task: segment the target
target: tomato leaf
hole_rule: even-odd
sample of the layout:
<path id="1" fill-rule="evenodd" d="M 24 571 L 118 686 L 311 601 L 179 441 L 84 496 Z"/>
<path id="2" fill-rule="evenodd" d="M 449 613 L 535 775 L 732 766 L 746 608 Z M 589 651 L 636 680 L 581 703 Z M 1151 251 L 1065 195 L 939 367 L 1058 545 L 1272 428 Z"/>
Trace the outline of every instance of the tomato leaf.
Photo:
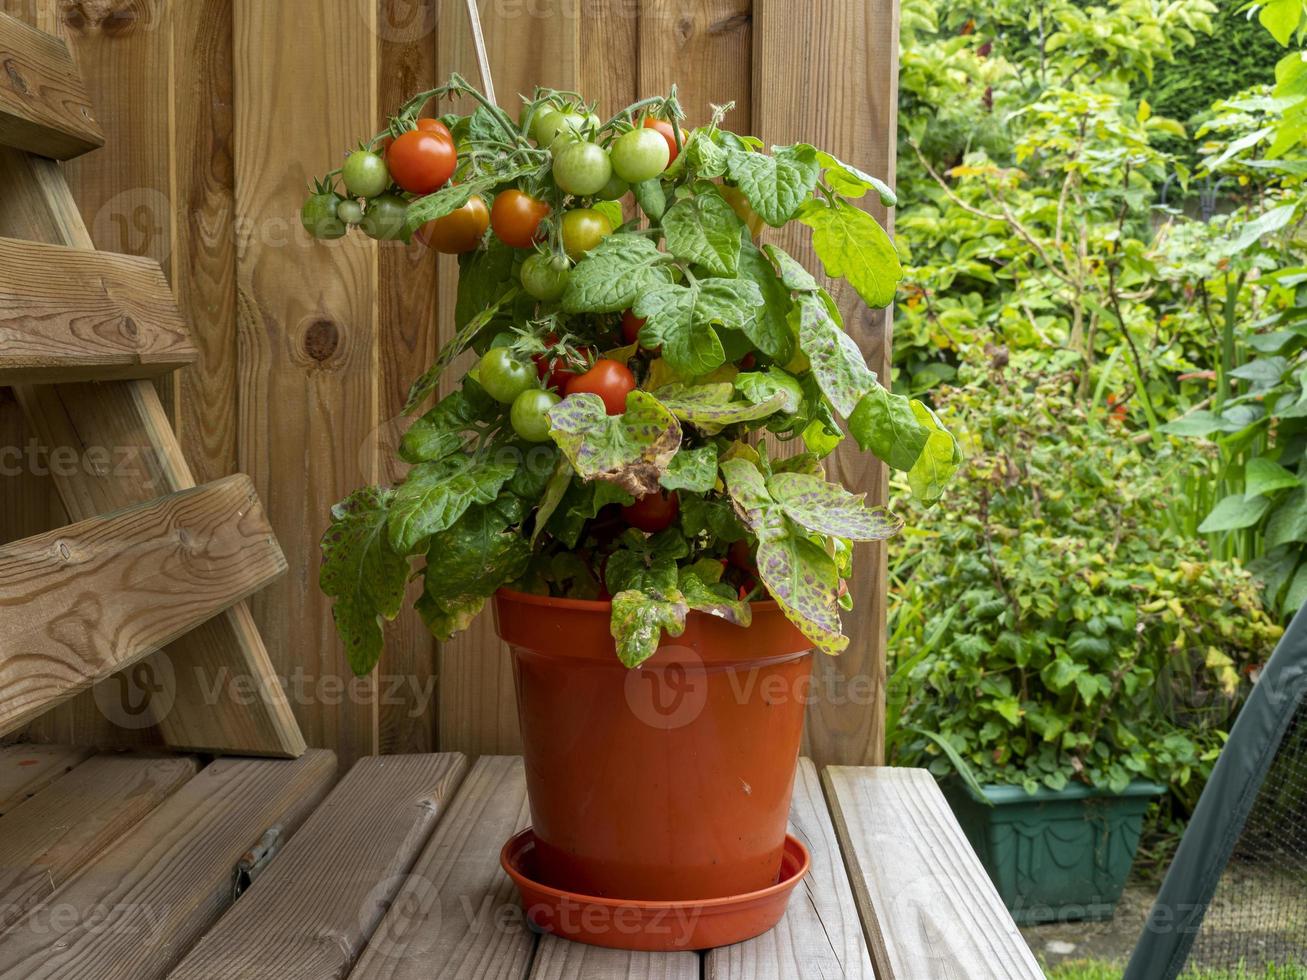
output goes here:
<path id="1" fill-rule="evenodd" d="M 718 617 L 737 626 L 748 627 L 752 621 L 752 608 L 750 603 L 738 599 L 729 585 L 720 586 L 720 592 L 704 582 L 697 574 L 683 572 L 680 576 L 680 591 L 689 609 Z"/>
<path id="2" fill-rule="evenodd" d="M 467 441 L 470 424 L 479 418 L 480 414 L 467 399 L 464 391 L 460 390 L 450 394 L 412 424 L 401 440 L 400 457 L 408 463 L 434 462 L 462 449 Z"/>
<path id="3" fill-rule="evenodd" d="M 663 405 L 683 422 L 691 424 L 708 434 L 719 433 L 724 426 L 765 418 L 781 410 L 787 401 L 787 396 L 777 392 L 763 402 L 735 401 L 735 386 L 728 381 L 707 384 L 689 385 L 674 382 L 659 389 L 658 396 Z"/>
<path id="4" fill-rule="evenodd" d="M 756 464 L 747 458 L 736 457 L 721 461 L 720 467 L 732 503 L 738 516 L 748 529 L 761 541 L 782 537 L 787 533 L 784 514 L 768 492 L 764 478 Z"/>
<path id="5" fill-rule="evenodd" d="M 802 385 L 793 376 L 776 367 L 768 367 L 764 372 L 747 372 L 737 375 L 733 384 L 749 401 L 759 404 L 769 402 L 779 394 L 783 396 L 779 411 L 791 415 L 798 412 L 804 397 Z"/>
<path id="6" fill-rule="evenodd" d="M 436 637 L 443 640 L 465 627 L 495 591 L 523 574 L 531 556 L 531 547 L 514 526 L 521 522 L 525 507 L 520 501 L 508 496 L 488 505 L 470 508 L 452 527 L 431 537 L 424 579 L 424 594 L 417 606 L 427 626 Z"/>
<path id="7" fill-rule="evenodd" d="M 597 395 L 586 393 L 571 395 L 549 411 L 551 434 L 577 473 L 585 480 L 602 480 L 614 483 L 633 496 L 639 497 L 658 490 L 660 478 L 681 445 L 682 429 L 674 415 L 651 394 L 637 390 L 628 394 L 626 411 L 623 415 L 609 416 L 603 402 Z"/>
<path id="8" fill-rule="evenodd" d="M 903 396 L 892 393 L 877 383 L 865 394 L 848 420 L 849 430 L 863 450 L 871 452 L 892 468 L 903 471 L 909 471 L 920 457 L 931 431 L 930 427 L 921 423 L 915 413 L 912 401 Z"/>
<path id="9" fill-rule="evenodd" d="M 561 454 L 549 479 L 536 512 L 534 529 L 531 539 L 532 547 L 572 486 L 575 473 L 566 457 Z"/>
<path id="10" fill-rule="evenodd" d="M 567 313 L 596 312 L 620 312 L 632 306 L 638 296 L 648 290 L 671 283 L 671 275 L 666 265 L 667 257 L 645 236 L 618 232 L 607 237 L 578 263 L 572 271 L 561 304 Z"/>
<path id="11" fill-rule="evenodd" d="M 709 444 L 692 450 L 682 450 L 675 455 L 660 480 L 662 487 L 668 490 L 685 490 L 698 493 L 707 493 L 714 488 L 717 478 L 717 448 L 713 445 Z"/>
<path id="12" fill-rule="evenodd" d="M 845 278 L 869 306 L 877 308 L 886 306 L 894 300 L 897 284 L 902 277 L 902 268 L 895 248 L 887 233 L 871 215 L 842 200 L 838 200 L 832 205 L 813 200 L 804 205 L 798 213 L 799 220 L 813 229 L 813 246 L 829 276 Z"/>
<path id="13" fill-rule="evenodd" d="M 774 267 L 764 254 L 750 240 L 742 240 L 738 266 L 738 277 L 753 282 L 758 288 L 763 302 L 753 318 L 740 328 L 757 348 L 778 364 L 785 364 L 794 356 L 794 337 L 788 323 L 788 315 L 792 305 L 789 289 L 778 276 Z"/>
<path id="14" fill-rule="evenodd" d="M 811 196 L 816 186 L 821 170 L 816 151 L 811 145 L 801 143 L 786 147 L 773 147 L 771 155 L 734 150 L 728 158 L 728 174 L 746 196 L 756 213 L 772 227 L 783 227 Z"/>
<path id="15" fill-rule="evenodd" d="M 741 329 L 754 318 L 757 309 L 762 303 L 761 293 L 755 284 L 746 280 L 713 278 L 694 281 L 688 285 L 666 284 L 656 286 L 639 297 L 634 306 L 635 315 L 647 321 L 641 331 L 641 343 L 648 347 L 662 345 L 664 359 L 675 374 L 682 377 L 695 377 L 709 373 L 725 362 L 725 352 L 720 338 L 712 327 L 717 324 L 734 329 Z"/>
<path id="16" fill-rule="evenodd" d="M 821 287 L 811 273 L 800 263 L 777 245 L 765 245 L 765 252 L 775 267 L 784 285 L 793 292 L 800 293 L 815 292 Z"/>
<path id="17" fill-rule="evenodd" d="M 862 397 L 876 385 L 876 377 L 867 366 L 861 351 L 854 340 L 843 330 L 838 311 L 830 297 L 823 292 L 819 294 L 801 294 L 799 298 L 800 325 L 799 330 L 800 347 L 810 360 L 813 372 L 823 393 L 838 413 L 846 418 L 853 413 Z"/>
<path id="18" fill-rule="evenodd" d="M 787 533 L 760 542 L 757 558 L 760 579 L 788 617 L 818 649 L 829 654 L 838 654 L 848 646 L 849 640 L 843 635 L 838 606 L 839 576 L 834 560 L 821 548 L 804 536 L 787 529 Z"/>
<path id="19" fill-rule="evenodd" d="M 517 467 L 509 462 L 495 462 L 479 457 L 468 458 L 461 455 L 413 467 L 403 484 L 394 492 L 389 525 L 391 546 L 398 554 L 409 555 L 421 551 L 429 537 L 451 527 L 471 506 L 494 501 L 504 484 L 514 475 Z"/>
<path id="20" fill-rule="evenodd" d="M 634 196 L 641 209 L 652 222 L 659 222 L 667 211 L 667 195 L 660 178 L 655 177 L 631 186 Z"/>
<path id="21" fill-rule="evenodd" d="M 434 392 L 444 371 L 455 358 L 469 347 L 478 334 L 492 321 L 502 307 L 514 300 L 522 291 L 515 285 L 500 296 L 494 303 L 468 322 L 440 351 L 434 364 L 412 384 L 403 410 L 405 414 L 411 413 Z"/>
<path id="22" fill-rule="evenodd" d="M 464 206 L 473 196 L 487 194 L 496 186 L 514 181 L 534 173 L 540 169 L 539 164 L 522 164 L 498 170 L 494 173 L 468 179 L 458 184 L 449 185 L 431 194 L 413 201 L 407 208 L 407 228 L 412 233 L 428 222 L 443 217 Z"/>
<path id="23" fill-rule="evenodd" d="M 333 617 L 352 669 L 360 676 L 371 671 L 379 659 L 384 644 L 380 619 L 394 619 L 402 606 L 409 573 L 409 560 L 392 548 L 386 531 L 393 492 L 375 487 L 365 487 L 331 509 L 332 522 L 321 541 L 323 560 L 319 580 L 322 591 L 334 599 Z"/>
<path id="24" fill-rule="evenodd" d="M 688 607 L 677 589 L 670 597 L 653 596 L 638 590 L 626 590 L 613 596 L 610 630 L 615 641 L 619 658 L 624 665 L 630 668 L 637 667 L 656 653 L 664 630 L 670 636 L 678 638 L 684 631 Z"/>
<path id="25" fill-rule="evenodd" d="M 886 183 L 854 166 L 846 163 L 823 151 L 817 149 L 816 157 L 823 169 L 825 178 L 830 187 L 843 196 L 856 199 L 862 197 L 868 190 L 875 189 L 884 207 L 894 207 L 898 204 L 896 194 Z"/>
<path id="26" fill-rule="evenodd" d="M 661 217 L 668 250 L 678 258 L 701 267 L 712 275 L 732 277 L 737 274 L 743 224 L 730 206 L 713 185 L 702 183 L 695 187 L 696 193 L 677 202 Z"/>
<path id="27" fill-rule="evenodd" d="M 765 482 L 768 493 L 792 521 L 810 532 L 860 541 L 884 540 L 902 531 L 903 521 L 882 508 L 867 508 L 864 495 L 853 495 L 838 485 L 827 482 L 820 477 L 798 472 L 776 474 Z"/>

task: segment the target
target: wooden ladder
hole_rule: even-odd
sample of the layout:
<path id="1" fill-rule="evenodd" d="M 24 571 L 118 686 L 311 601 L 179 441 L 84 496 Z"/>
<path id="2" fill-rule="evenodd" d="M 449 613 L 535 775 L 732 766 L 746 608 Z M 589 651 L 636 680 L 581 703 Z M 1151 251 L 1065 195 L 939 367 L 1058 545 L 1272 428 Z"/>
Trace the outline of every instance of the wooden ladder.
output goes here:
<path id="1" fill-rule="evenodd" d="M 0 546 L 0 737 L 17 730 L 52 706 L 76 697 L 79 711 L 107 713 L 92 700 L 92 686 L 131 667 L 160 680 L 149 718 L 166 744 L 175 749 L 298 757 L 306 746 L 245 601 L 287 568 L 249 479 L 241 474 L 197 488 L 151 379 L 195 361 L 196 349 L 158 262 L 96 251 L 57 162 L 91 151 L 105 142 L 67 44 L 8 15 L 0 14 L 0 356 L 0 386 L 10 386 L 35 436 L 45 448 L 76 457 L 77 465 L 51 467 L 51 477 L 73 525 Z"/>

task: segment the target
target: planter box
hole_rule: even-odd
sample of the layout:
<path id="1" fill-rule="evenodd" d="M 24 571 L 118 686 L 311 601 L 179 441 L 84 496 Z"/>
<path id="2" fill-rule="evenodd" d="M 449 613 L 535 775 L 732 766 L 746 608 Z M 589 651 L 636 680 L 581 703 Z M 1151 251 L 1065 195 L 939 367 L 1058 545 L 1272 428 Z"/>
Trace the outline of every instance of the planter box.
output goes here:
<path id="1" fill-rule="evenodd" d="M 1129 873 L 1140 838 L 1143 817 L 1153 797 L 1166 791 L 1164 785 L 1137 780 L 1118 796 L 1076 783 L 1058 792 L 1042 787 L 1033 795 L 1016 786 L 984 786 L 984 796 L 993 806 L 988 806 L 965 785 L 952 781 L 944 791 L 966 834 L 1017 923 L 1025 925 L 1053 921 L 1098 920 L 1111 918 Z"/>

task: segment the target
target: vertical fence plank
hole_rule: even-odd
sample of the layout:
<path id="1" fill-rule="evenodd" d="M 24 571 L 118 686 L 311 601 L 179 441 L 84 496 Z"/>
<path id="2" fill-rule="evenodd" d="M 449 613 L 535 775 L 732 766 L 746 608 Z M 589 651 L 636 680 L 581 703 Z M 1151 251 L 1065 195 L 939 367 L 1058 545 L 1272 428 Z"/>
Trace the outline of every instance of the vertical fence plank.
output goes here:
<path id="1" fill-rule="evenodd" d="M 443 751 L 461 751 L 474 756 L 485 754 L 516 754 L 520 749 L 511 664 L 506 648 L 495 634 L 492 616 L 488 610 L 467 631 L 440 647 L 439 745 Z M 547 4 L 482 2 L 480 8 L 498 101 L 516 117 L 520 101 L 517 93 L 529 94 L 537 84 L 572 90 L 578 85 L 580 0 L 562 0 Z M 441 4 L 438 55 L 439 77 L 445 78 L 455 70 L 480 87 L 480 78 L 466 6 L 462 2 Z M 453 303 L 456 292 L 456 263 L 443 257 L 440 264 L 439 321 L 441 343 L 453 334 Z"/>
<path id="2" fill-rule="evenodd" d="M 377 264 L 375 245 L 359 234 L 335 243 L 310 243 L 296 217 L 311 176 L 337 166 L 343 150 L 375 127 L 377 97 L 374 11 L 355 0 L 324 0 L 310 4 L 234 0 L 235 148 L 239 366 L 238 464 L 253 479 L 294 573 L 256 598 L 252 608 L 280 673 L 288 676 L 291 701 L 309 744 L 334 746 L 345 768 L 376 749 L 376 699 L 372 680 L 354 680 L 332 625 L 329 604 L 318 590 L 319 540 L 329 520 L 329 508 L 359 485 L 378 477 L 372 438 L 378 415 L 376 322 Z"/>
<path id="3" fill-rule="evenodd" d="M 172 287 L 201 354 L 199 362 L 179 376 L 180 434 L 183 450 L 197 481 L 202 484 L 236 472 L 237 372 L 233 136 L 232 0 L 174 0 L 172 7 L 172 52 L 174 71 L 172 162 L 174 169 L 171 275 Z"/>
<path id="4" fill-rule="evenodd" d="M 673 83 L 678 85 L 680 99 L 687 113 L 687 126 L 701 125 L 711 118 L 711 104 L 737 103 L 726 125 L 739 132 L 748 132 L 751 122 L 751 66 L 752 24 L 754 0 L 651 0 L 640 5 L 639 28 L 639 88 L 641 97 L 665 93 Z"/>
<path id="5" fill-rule="evenodd" d="M 895 165 L 898 27 L 898 0 L 813 0 L 799 10 L 784 0 L 754 0 L 752 131 L 771 144 L 805 140 L 891 181 Z M 885 593 L 887 582 L 885 548 L 881 545 L 861 545 L 857 553 L 857 573 L 851 585 L 855 612 L 844 622 L 853 642 L 840 658 L 819 658 L 815 700 L 809 711 L 808 741 L 817 765 L 880 763 L 884 755 Z M 891 329 L 889 312 L 867 310 L 854 292 L 842 285 L 834 291 L 847 327 L 880 377 L 887 379 Z M 880 502 L 886 498 L 886 474 L 883 466 L 846 446 L 835 456 L 830 475 Z M 805 230 L 781 235 L 781 245 L 816 269 Z M 869 203 L 879 220 L 887 220 L 884 210 L 875 199 Z"/>
<path id="6" fill-rule="evenodd" d="M 436 254 L 415 241 L 408 245 L 395 242 L 379 245 L 379 387 L 380 409 L 376 446 L 381 465 L 380 481 L 390 486 L 399 481 L 408 468 L 397 459 L 398 443 L 411 420 L 401 414 L 410 383 L 430 366 L 437 352 L 438 267 Z M 385 628 L 385 650 L 379 667 L 379 750 L 383 753 L 430 752 L 435 743 L 435 644 L 418 615 L 407 605 L 396 621 Z M 414 94 L 438 85 L 436 35 L 439 4 L 434 0 L 379 0 L 375 24 L 379 65 L 378 119 L 383 121 Z M 410 601 L 422 593 L 420 581 L 410 585 Z"/>

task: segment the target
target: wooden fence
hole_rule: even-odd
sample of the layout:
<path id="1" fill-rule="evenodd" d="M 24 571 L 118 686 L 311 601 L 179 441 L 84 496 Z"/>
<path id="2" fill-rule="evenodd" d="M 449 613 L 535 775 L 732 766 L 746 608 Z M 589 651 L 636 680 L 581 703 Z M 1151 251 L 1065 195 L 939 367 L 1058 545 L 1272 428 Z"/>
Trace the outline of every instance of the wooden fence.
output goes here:
<path id="1" fill-rule="evenodd" d="M 166 271 L 202 356 L 161 390 L 198 483 L 239 471 L 251 476 L 292 572 L 252 601 L 254 614 L 308 743 L 337 750 L 344 766 L 360 755 L 442 749 L 479 753 L 514 752 L 518 742 L 510 666 L 486 616 L 469 633 L 437 651 L 415 616 L 405 614 L 389 631 L 386 653 L 373 680 L 353 682 L 317 585 L 318 545 L 329 507 L 362 482 L 396 478 L 391 449 L 403 427 L 398 411 L 410 381 L 430 362 L 450 321 L 454 268 L 417 246 L 375 245 L 356 235 L 328 245 L 310 243 L 296 216 L 310 177 L 331 168 L 351 141 L 377 130 L 386 111 L 455 70 L 477 78 L 467 12 L 459 0 L 2 0 L 0 8 L 66 38 L 93 94 L 108 146 L 68 164 L 69 182 L 98 249 L 154 257 Z M 506 104 L 537 83 L 583 91 L 609 109 L 677 84 L 692 121 L 706 119 L 711 103 L 737 103 L 728 125 L 775 143 L 807 139 L 877 174 L 893 174 L 899 13 L 893 0 L 484 0 L 482 14 L 499 98 Z M 883 549 L 862 552 L 850 651 L 818 665 L 809 750 L 821 762 L 877 762 L 882 754 L 885 588 Z M 48 478 L 53 456 L 37 454 L 7 388 L 0 388 L 1 542 L 68 523 Z M 59 709 L 34 724 L 33 737 L 64 741 L 139 742 L 151 733 L 126 732 L 85 713 Z M 888 357 L 889 317 L 867 312 L 850 293 L 839 296 L 850 329 L 877 368 Z M 842 479 L 883 496 L 883 468 L 848 454 L 835 461 Z M 240 678 L 212 678 L 215 696 L 239 696 Z M 107 447 L 121 466 L 131 466 L 130 447 Z"/>

